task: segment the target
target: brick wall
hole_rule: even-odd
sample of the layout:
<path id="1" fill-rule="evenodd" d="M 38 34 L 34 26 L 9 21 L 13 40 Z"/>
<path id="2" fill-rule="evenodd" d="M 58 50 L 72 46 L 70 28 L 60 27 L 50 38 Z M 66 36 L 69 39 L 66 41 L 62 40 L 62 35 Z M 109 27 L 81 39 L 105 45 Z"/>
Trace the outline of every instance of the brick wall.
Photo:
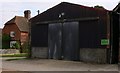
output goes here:
<path id="1" fill-rule="evenodd" d="M 20 40 L 20 33 L 21 33 L 19 29 L 16 24 L 7 24 L 9 25 L 5 25 L 2 31 L 2 33 L 4 33 L 10 35 L 10 32 L 13 31 L 15 32 L 15 36 L 14 39 L 16 40 Z"/>
<path id="2" fill-rule="evenodd" d="M 21 43 L 23 43 L 27 41 L 28 39 L 28 33 L 26 32 L 21 32 L 21 36 L 20 40 L 21 38 Z"/>

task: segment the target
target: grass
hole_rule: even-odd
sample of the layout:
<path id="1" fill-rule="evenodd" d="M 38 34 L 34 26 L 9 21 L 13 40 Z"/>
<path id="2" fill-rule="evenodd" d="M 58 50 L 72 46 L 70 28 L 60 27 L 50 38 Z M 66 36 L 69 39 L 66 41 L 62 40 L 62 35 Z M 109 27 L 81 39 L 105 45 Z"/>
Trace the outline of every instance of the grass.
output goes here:
<path id="1" fill-rule="evenodd" d="M 18 54 L 1 54 L 0 57 L 27 57 L 29 55 L 26 53 L 22 53 Z"/>

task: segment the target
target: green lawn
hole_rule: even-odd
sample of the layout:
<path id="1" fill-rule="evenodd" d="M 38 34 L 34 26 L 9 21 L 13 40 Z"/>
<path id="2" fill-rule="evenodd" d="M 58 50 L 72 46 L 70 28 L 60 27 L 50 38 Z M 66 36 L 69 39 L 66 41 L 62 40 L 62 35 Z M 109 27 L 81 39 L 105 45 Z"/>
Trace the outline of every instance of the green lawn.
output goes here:
<path id="1" fill-rule="evenodd" d="M 22 53 L 18 54 L 1 54 L 0 57 L 27 57 L 29 55 L 26 53 Z"/>

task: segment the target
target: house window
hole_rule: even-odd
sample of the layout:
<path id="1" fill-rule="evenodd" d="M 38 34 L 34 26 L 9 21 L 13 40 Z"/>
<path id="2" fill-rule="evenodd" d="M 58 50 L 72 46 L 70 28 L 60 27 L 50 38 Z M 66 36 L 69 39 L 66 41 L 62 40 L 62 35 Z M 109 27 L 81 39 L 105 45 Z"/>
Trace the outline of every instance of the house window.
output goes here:
<path id="1" fill-rule="evenodd" d="M 13 31 L 10 32 L 10 37 L 15 37 L 15 32 Z"/>
<path id="2" fill-rule="evenodd" d="M 16 41 L 10 41 L 10 48 L 15 48 Z"/>

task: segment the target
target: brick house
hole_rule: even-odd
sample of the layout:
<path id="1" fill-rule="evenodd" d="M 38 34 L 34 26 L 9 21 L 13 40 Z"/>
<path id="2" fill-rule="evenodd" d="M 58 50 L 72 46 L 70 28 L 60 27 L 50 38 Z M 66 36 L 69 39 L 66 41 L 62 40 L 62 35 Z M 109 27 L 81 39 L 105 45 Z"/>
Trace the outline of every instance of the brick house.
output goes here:
<path id="1" fill-rule="evenodd" d="M 28 35 L 29 27 L 28 23 L 29 24 L 28 20 L 30 19 L 30 11 L 28 10 L 27 9 L 24 13 L 24 17 L 20 16 L 16 16 L 7 22 L 6 21 L 5 25 L 2 31 L 3 36 L 5 34 L 9 35 L 11 39 L 10 40 L 7 44 L 8 46 L 9 44 L 9 48 L 12 48 L 13 47 L 13 43 L 14 45 L 17 41 L 18 43 L 19 41 L 20 45 L 23 45 L 25 41 L 26 42 L 28 39 Z"/>

